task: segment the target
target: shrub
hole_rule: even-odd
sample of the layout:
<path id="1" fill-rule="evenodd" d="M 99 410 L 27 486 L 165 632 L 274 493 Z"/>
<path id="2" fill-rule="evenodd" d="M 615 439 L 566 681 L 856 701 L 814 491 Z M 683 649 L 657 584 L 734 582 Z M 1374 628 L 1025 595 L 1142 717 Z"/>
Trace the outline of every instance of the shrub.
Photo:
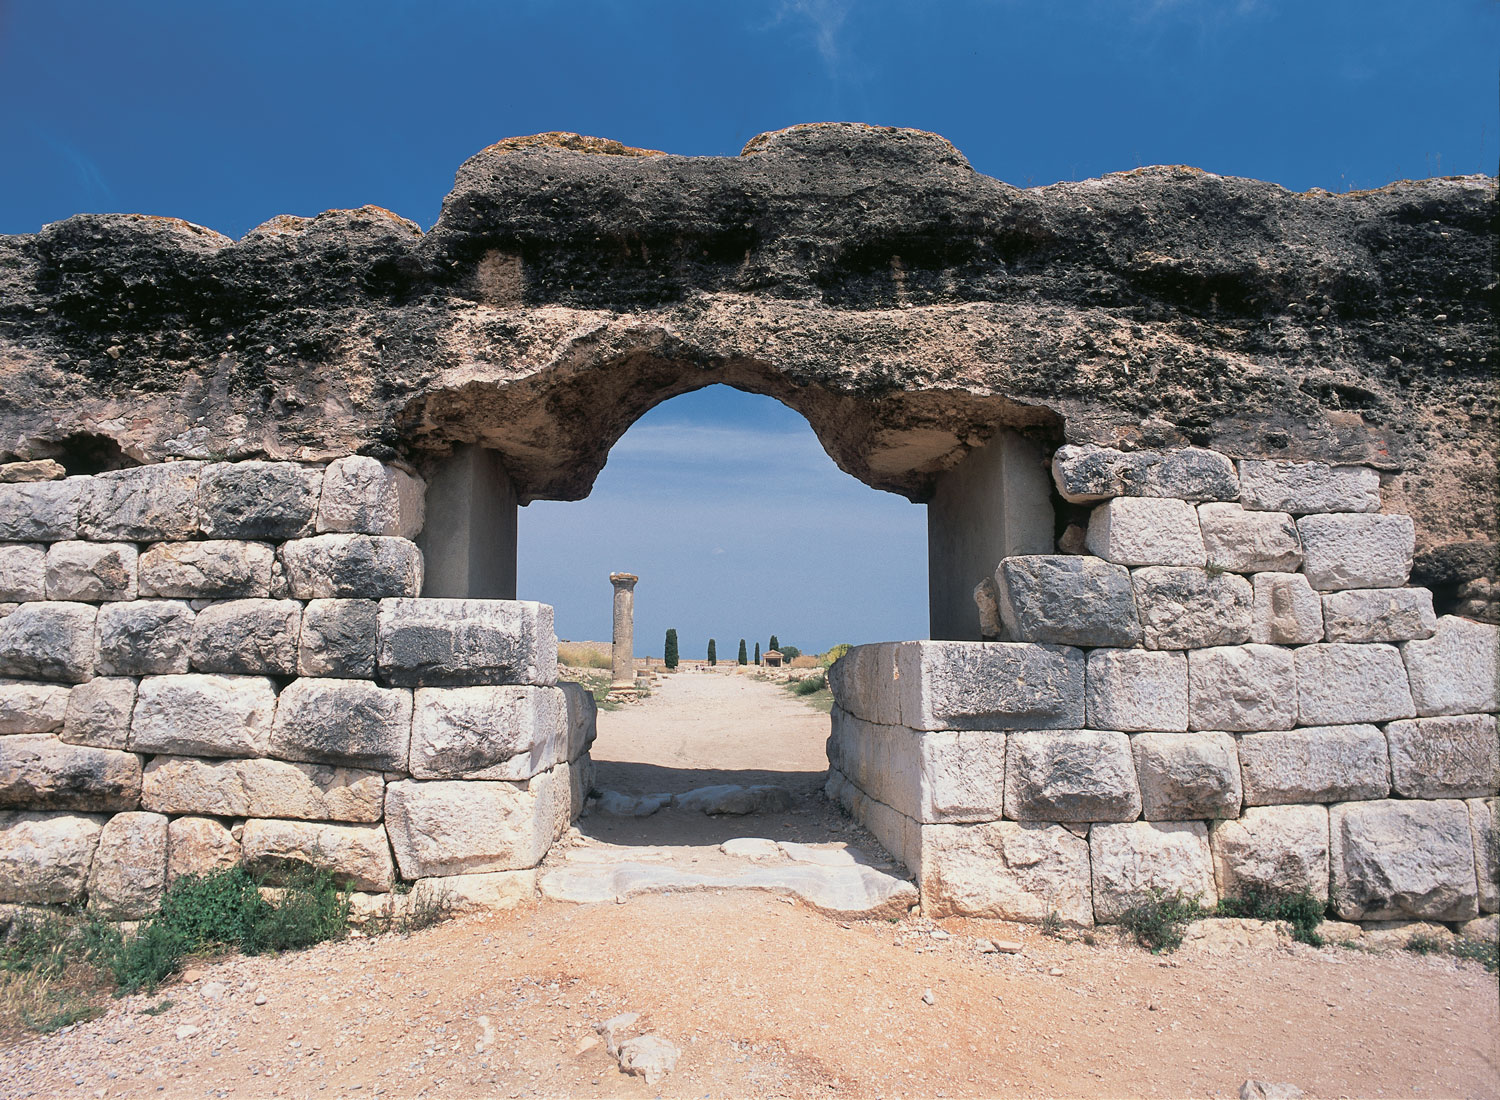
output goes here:
<path id="1" fill-rule="evenodd" d="M 677 631 L 673 628 L 669 628 L 666 632 L 663 655 L 664 666 L 669 670 L 677 669 L 679 663 L 679 653 Z"/>
<path id="2" fill-rule="evenodd" d="M 795 694 L 801 696 L 810 695 L 826 688 L 826 677 L 820 672 L 818 675 L 807 677 L 803 679 L 790 682 L 788 686 L 789 690 Z"/>
<path id="3" fill-rule="evenodd" d="M 819 657 L 819 664 L 826 669 L 848 653 L 852 646 L 847 643 L 842 643 L 833 647 Z"/>
<path id="4" fill-rule="evenodd" d="M 742 638 L 739 642 L 737 661 L 739 665 L 744 666 L 748 664 L 748 660 L 746 640 Z"/>
<path id="5" fill-rule="evenodd" d="M 717 662 L 716 643 L 715 639 L 710 638 L 708 642 L 707 653 L 707 663 L 711 666 L 716 666 Z"/>
<path id="6" fill-rule="evenodd" d="M 1490 942 L 1461 938 L 1450 949 L 1450 954 L 1457 958 L 1478 961 L 1488 970 L 1493 973 L 1500 972 L 1500 945 Z"/>
<path id="7" fill-rule="evenodd" d="M 779 651 L 783 654 L 784 663 L 789 664 L 797 658 L 801 656 L 801 650 L 794 646 L 785 646 Z"/>
<path id="8" fill-rule="evenodd" d="M 1414 954 L 1425 955 L 1439 953 L 1443 950 L 1443 943 L 1439 938 L 1425 933 L 1417 933 L 1410 937 L 1404 945 L 1404 949 Z"/>
<path id="9" fill-rule="evenodd" d="M 1269 921 L 1287 921 L 1292 925 L 1294 939 L 1315 946 L 1322 946 L 1323 940 L 1316 930 L 1324 918 L 1326 904 L 1306 890 L 1290 893 L 1280 893 L 1250 886 L 1241 895 L 1222 898 L 1215 909 L 1216 915 L 1224 917 L 1238 917 Z"/>
<path id="10" fill-rule="evenodd" d="M 1139 944 L 1155 953 L 1174 950 L 1181 945 L 1186 924 L 1207 915 L 1196 897 L 1186 897 L 1178 890 L 1169 895 L 1161 889 L 1152 889 L 1147 900 L 1125 911 L 1120 918 L 1120 925 L 1133 934 Z"/>

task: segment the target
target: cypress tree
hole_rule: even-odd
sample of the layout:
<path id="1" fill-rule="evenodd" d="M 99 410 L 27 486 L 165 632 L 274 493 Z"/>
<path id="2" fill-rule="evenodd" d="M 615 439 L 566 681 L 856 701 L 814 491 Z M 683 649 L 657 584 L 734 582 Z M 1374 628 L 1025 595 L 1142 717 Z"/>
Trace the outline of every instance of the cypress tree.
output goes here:
<path id="1" fill-rule="evenodd" d="M 760 643 L 757 641 L 754 645 L 754 664 L 758 666 L 761 665 L 761 652 Z"/>
<path id="2" fill-rule="evenodd" d="M 779 650 L 780 648 L 777 637 L 775 634 L 770 636 L 768 648 L 770 650 Z"/>
<path id="3" fill-rule="evenodd" d="M 739 642 L 737 661 L 739 665 L 743 666 L 748 664 L 746 640 L 742 638 Z"/>
<path id="4" fill-rule="evenodd" d="M 666 632 L 664 647 L 664 664 L 667 669 L 677 669 L 679 661 L 678 638 L 676 628 L 669 628 Z"/>
<path id="5" fill-rule="evenodd" d="M 707 661 L 710 666 L 716 666 L 717 662 L 716 647 L 716 639 L 710 638 L 708 642 L 707 655 Z"/>

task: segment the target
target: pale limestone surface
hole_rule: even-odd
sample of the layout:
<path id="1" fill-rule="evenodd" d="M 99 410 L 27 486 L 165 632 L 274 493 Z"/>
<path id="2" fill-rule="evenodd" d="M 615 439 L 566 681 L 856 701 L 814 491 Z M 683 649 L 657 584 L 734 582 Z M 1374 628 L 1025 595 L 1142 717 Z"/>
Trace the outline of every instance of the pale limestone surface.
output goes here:
<path id="1" fill-rule="evenodd" d="M 972 594 L 979 617 L 981 640 L 998 640 L 1003 636 L 1005 629 L 1000 611 L 998 589 L 993 577 L 984 577 L 975 585 Z"/>
<path id="2" fill-rule="evenodd" d="M 83 900 L 86 885 L 105 820 L 105 816 L 94 814 L 0 811 L 0 902 L 11 903 L 57 905 L 75 904 Z"/>
<path id="3" fill-rule="evenodd" d="M 275 756 L 287 760 L 399 771 L 407 770 L 413 710 L 411 691 L 399 688 L 383 688 L 370 681 L 329 678 L 298 678 L 281 691 L 268 747 Z"/>
<path id="4" fill-rule="evenodd" d="M 995 820 L 1002 816 L 1007 736 L 1001 733 L 988 731 L 947 731 L 918 734 L 921 752 L 920 791 L 918 813 L 912 816 L 922 822 L 969 822 Z"/>
<path id="5" fill-rule="evenodd" d="M 1350 920 L 1381 920 L 1411 918 L 1451 921 L 1471 919 L 1478 914 L 1475 860 L 1467 806 L 1461 801 L 1386 801 L 1341 804 L 1330 808 L 1330 854 L 1335 907 L 1342 918 Z"/>
<path id="6" fill-rule="evenodd" d="M 1129 566 L 1205 566 L 1207 558 L 1195 508 L 1182 500 L 1120 497 L 1097 506 L 1090 516 L 1086 544 L 1090 552 L 1106 561 Z"/>
<path id="7" fill-rule="evenodd" d="M 779 813 L 789 811 L 794 803 L 791 793 L 787 788 L 772 784 L 760 784 L 745 786 L 737 784 L 717 784 L 671 795 L 670 804 L 672 808 L 711 815 L 725 815 L 740 816 L 759 813 Z"/>
<path id="8" fill-rule="evenodd" d="M 0 544 L 0 601 L 11 602 L 39 601 L 45 598 L 47 549 L 43 546 L 30 544 Z M 0 484 L 0 489 L 10 488 Z"/>
<path id="9" fill-rule="evenodd" d="M 85 684 L 77 685 L 68 694 L 65 718 L 60 736 L 66 742 L 103 748 L 125 749 L 128 745 L 131 715 L 136 701 L 137 682 L 134 678 L 99 676 Z"/>
<path id="10" fill-rule="evenodd" d="M 303 676 L 321 676 L 370 679 L 374 678 L 378 603 L 373 600 L 345 599 L 314 599 L 307 603 L 302 616 L 298 649 L 298 673 Z"/>
<path id="11" fill-rule="evenodd" d="M 1210 829 L 1210 844 L 1220 896 L 1241 896 L 1251 890 L 1283 895 L 1305 891 L 1326 902 L 1329 889 L 1329 813 L 1324 805 L 1285 805 L 1246 808 L 1238 819 L 1215 822 Z"/>
<path id="12" fill-rule="evenodd" d="M 242 599 L 212 604 L 199 611 L 193 624 L 190 642 L 190 663 L 195 670 L 203 672 L 289 676 L 296 674 L 298 642 L 303 606 L 296 600 Z"/>
<path id="13" fill-rule="evenodd" d="M 1253 578 L 1253 590 L 1250 640 L 1257 643 L 1296 645 L 1321 641 L 1324 637 L 1321 596 L 1313 591 L 1305 576 L 1297 573 L 1258 573 Z"/>
<path id="14" fill-rule="evenodd" d="M 1078 727 L 1084 721 L 1084 658 L 1081 649 L 1025 643 L 923 641 L 898 643 L 895 647 L 893 674 L 902 725 L 922 730 Z"/>
<path id="15" fill-rule="evenodd" d="M 1231 573 L 1216 574 L 1200 568 L 1148 567 L 1132 570 L 1132 584 L 1143 628 L 1144 645 L 1150 649 L 1191 649 L 1209 646 L 1234 645 L 1249 641 L 1253 589 L 1244 578 Z"/>
<path id="16" fill-rule="evenodd" d="M 1423 588 L 1387 588 L 1383 589 L 1359 589 L 1328 593 L 1322 596 L 1326 640 L 1332 642 L 1399 642 L 1432 637 L 1437 625 L 1430 590 Z"/>
<path id="17" fill-rule="evenodd" d="M 268 543 L 233 540 L 208 540 L 190 542 L 156 543 L 139 556 L 139 593 L 146 597 L 210 598 L 270 597 L 274 550 Z"/>
<path id="18" fill-rule="evenodd" d="M 324 474 L 318 467 L 286 462 L 246 461 L 205 465 L 200 477 L 198 500 L 202 533 L 213 538 L 283 540 L 311 534 Z"/>
<path id="19" fill-rule="evenodd" d="M 1129 741 L 1124 732 L 1087 730 L 1021 731 L 1009 736 L 1004 806 L 1007 819 L 1071 822 L 1128 821 L 1140 816 L 1141 799 Z"/>
<path id="20" fill-rule="evenodd" d="M 1500 627 L 1453 616 L 1439 617 L 1433 638 L 1403 643 L 1401 652 L 1410 681 L 1416 714 L 1423 716 L 1492 712 L 1500 709 L 1500 677 L 1497 673 L 1497 656 L 1500 652 Z"/>
<path id="21" fill-rule="evenodd" d="M 99 854 L 93 861 L 87 885 L 89 908 L 107 920 L 142 920 L 150 916 L 159 906 L 166 882 L 168 835 L 168 820 L 164 815 L 146 812 L 118 813 L 104 825 L 99 842 Z"/>
<path id="22" fill-rule="evenodd" d="M 1073 555 L 1029 555 L 1008 557 L 1000 561 L 993 578 L 1000 618 L 1008 637 L 1017 641 L 1097 646 L 1128 646 L 1139 642 L 1142 634 L 1127 568 L 1093 557 Z"/>
<path id="23" fill-rule="evenodd" d="M 1054 912 L 1067 923 L 1086 927 L 1093 925 L 1088 842 L 1057 824 L 1000 821 L 969 825 L 923 825 L 921 830 L 922 858 L 921 890 L 934 918 L 949 915 L 1038 922 Z"/>
<path id="24" fill-rule="evenodd" d="M 79 683 L 92 678 L 95 670 L 94 628 L 97 611 L 91 604 L 62 602 L 23 603 L 0 621 L 0 676 Z"/>
<path id="25" fill-rule="evenodd" d="M 129 810 L 138 807 L 141 788 L 141 759 L 132 753 L 67 744 L 48 734 L 0 737 L 0 807 L 11 808 L 93 811 Z"/>
<path id="26" fill-rule="evenodd" d="M 329 534 L 289 540 L 280 546 L 279 555 L 285 571 L 289 595 L 297 599 L 415 597 L 421 590 L 423 571 L 422 556 L 415 543 L 401 537 L 354 534 Z"/>
<path id="27" fill-rule="evenodd" d="M 1385 727 L 1389 746 L 1394 793 L 1403 797 L 1429 799 L 1483 797 L 1493 796 L 1500 787 L 1500 742 L 1497 738 L 1497 721 L 1491 714 L 1431 717 L 1391 722 Z"/>
<path id="28" fill-rule="evenodd" d="M 275 684 L 265 677 L 189 674 L 144 677 L 139 684 L 131 726 L 130 747 L 133 751 L 195 756 L 256 757 L 267 754 L 276 704 Z"/>
<path id="29" fill-rule="evenodd" d="M 1480 912 L 1493 913 L 1500 909 L 1500 820 L 1500 800 L 1494 797 L 1480 799 L 1469 799 L 1465 804 L 1469 814 L 1471 838 L 1475 857 Z"/>
<path id="30" fill-rule="evenodd" d="M 1386 798 L 1390 792 L 1388 751 L 1385 736 L 1374 725 L 1354 724 L 1246 734 L 1237 740 L 1246 806 L 1377 799 Z"/>
<path id="31" fill-rule="evenodd" d="M 0 539 L 9 542 L 50 542 L 77 538 L 80 497 L 91 479 L 71 478 L 64 481 L 10 484 L 0 484 Z"/>
<path id="32" fill-rule="evenodd" d="M 1414 546 L 1414 525 L 1410 516 L 1367 514 L 1321 514 L 1304 516 L 1297 523 L 1304 550 L 1303 572 L 1314 589 L 1321 591 L 1400 587 L 1406 584 L 1412 565 Z"/>
<path id="33" fill-rule="evenodd" d="M 1190 650 L 1186 658 L 1189 702 L 1189 726 L 1196 730 L 1249 731 L 1291 729 L 1297 722 L 1297 681 L 1293 651 L 1277 646 L 1251 644 Z"/>
<path id="34" fill-rule="evenodd" d="M 1187 729 L 1189 712 L 1188 659 L 1182 652 L 1127 649 L 1096 649 L 1089 653 L 1086 662 L 1086 712 L 1088 728 L 1127 731 L 1183 731 Z"/>
<path id="35" fill-rule="evenodd" d="M 1234 500 L 1239 494 L 1239 481 L 1232 461 L 1222 454 L 1208 449 L 1187 447 L 1164 451 L 1124 451 L 1089 444 L 1061 446 L 1053 456 L 1052 473 L 1062 498 L 1075 503 L 1092 503 L 1119 496 L 1166 497 L 1190 501 L 1207 500 Z"/>
<path id="36" fill-rule="evenodd" d="M 1142 817 L 1146 820 L 1177 820 L 1233 818 L 1241 813 L 1242 783 L 1235 739 L 1226 732 L 1200 732 L 1196 733 L 1143 733 L 1130 738 L 1142 798 Z"/>
<path id="37" fill-rule="evenodd" d="M 97 621 L 98 654 L 95 672 L 108 676 L 180 674 L 189 672 L 192 630 L 195 614 L 187 602 L 179 600 L 142 599 L 128 602 L 106 604 L 99 611 Z"/>
<path id="38" fill-rule="evenodd" d="M 452 688 L 419 688 L 415 690 L 409 773 L 416 779 L 464 779 L 525 780 L 568 759 L 569 722 L 564 693 L 556 688 L 488 685 Z"/>
<path id="39" fill-rule="evenodd" d="M 1181 822 L 1152 822 L 1140 821 L 1095 825 L 1090 829 L 1089 844 L 1095 920 L 1101 923 L 1115 922 L 1126 910 L 1149 899 L 1152 891 L 1180 892 L 1186 897 L 1196 897 L 1208 908 L 1218 901 L 1206 826 L 1201 821 Z"/>
<path id="40" fill-rule="evenodd" d="M 1223 569 L 1241 573 L 1295 571 L 1302 562 L 1301 542 L 1295 522 L 1288 512 L 1249 511 L 1237 503 L 1206 503 L 1198 507 L 1199 522 L 1208 562 Z"/>
<path id="41" fill-rule="evenodd" d="M 1298 722 L 1308 726 L 1377 722 L 1413 717 L 1416 713 L 1405 667 L 1399 651 L 1393 646 L 1379 643 L 1363 644 L 1327 643 L 1302 646 L 1293 651 L 1297 678 Z"/>
<path id="42" fill-rule="evenodd" d="M 84 538 L 92 540 L 120 540 L 138 542 L 189 538 L 198 533 L 198 484 L 203 462 L 186 461 L 149 465 L 98 474 L 85 480 L 85 489 L 80 493 L 79 530 Z"/>
<path id="43" fill-rule="evenodd" d="M 1291 512 L 1297 514 L 1378 511 L 1381 503 L 1379 475 L 1376 470 L 1360 466 L 1337 466 L 1319 462 L 1296 462 L 1244 459 L 1239 462 L 1241 502 L 1248 509 Z"/>
<path id="44" fill-rule="evenodd" d="M 321 497 L 318 504 L 316 528 L 319 533 L 337 532 L 413 538 L 421 531 L 424 518 L 425 483 L 406 472 L 367 457 L 349 455 L 330 464 L 323 473 Z"/>
<path id="45" fill-rule="evenodd" d="M 45 569 L 46 599 L 53 600 L 101 601 L 135 599 L 138 591 L 137 578 L 138 551 L 133 544 L 66 541 L 52 544 L 47 550 Z"/>
<path id="46" fill-rule="evenodd" d="M 566 759 L 570 761 L 577 760 L 590 749 L 597 735 L 597 703 L 591 691 L 583 685 L 575 682 L 559 680 L 557 687 L 563 692 L 568 724 L 568 737 Z"/>
<path id="47" fill-rule="evenodd" d="M 63 726 L 68 709 L 72 689 L 62 685 L 19 680 L 0 680 L 0 735 L 52 733 Z"/>
<path id="48" fill-rule="evenodd" d="M 431 877 L 418 880 L 412 891 L 412 896 L 420 900 L 424 895 L 442 903 L 448 912 L 459 915 L 512 909 L 532 901 L 537 892 L 537 871 L 533 868 L 517 870 Z"/>
<path id="49" fill-rule="evenodd" d="M 228 828 L 214 818 L 198 816 L 185 816 L 170 819 L 167 831 L 167 883 L 184 874 L 206 875 L 239 863 L 241 859 L 241 847 Z"/>
<path id="50" fill-rule="evenodd" d="M 207 759 L 163 755 L 153 758 L 143 772 L 141 804 L 146 809 L 163 813 L 357 822 L 379 822 L 383 813 L 384 778 L 380 772 L 268 759 Z"/>
<path id="51" fill-rule="evenodd" d="M 550 606 L 529 601 L 442 599 L 382 599 L 377 618 L 377 664 L 383 681 L 402 686 L 473 686 L 483 684 L 528 684 L 548 687 L 556 682 L 556 641 L 553 629 L 553 611 Z"/>
<path id="52" fill-rule="evenodd" d="M 252 819 L 246 822 L 240 839 L 244 862 L 252 872 L 263 873 L 273 886 L 297 864 L 327 870 L 349 888 L 376 893 L 390 891 L 394 881 L 394 869 L 385 829 L 379 825 L 346 825 L 298 821 Z"/>
<path id="53" fill-rule="evenodd" d="M 839 706 L 861 719 L 883 725 L 902 725 L 899 683 L 896 673 L 896 656 L 900 643 L 878 643 L 856 646 L 828 670 L 828 682 Z"/>

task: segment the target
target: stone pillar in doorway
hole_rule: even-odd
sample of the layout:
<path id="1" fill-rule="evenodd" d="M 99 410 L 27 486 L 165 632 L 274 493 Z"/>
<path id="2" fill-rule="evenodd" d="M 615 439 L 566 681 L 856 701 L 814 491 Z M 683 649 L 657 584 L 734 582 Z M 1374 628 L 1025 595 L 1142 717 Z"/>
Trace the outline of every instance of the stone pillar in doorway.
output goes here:
<path id="1" fill-rule="evenodd" d="M 639 578 L 635 575 L 627 573 L 612 573 L 609 577 L 614 589 L 613 598 L 612 680 L 610 692 L 633 695 L 635 691 L 635 677 L 633 659 L 633 590 Z"/>

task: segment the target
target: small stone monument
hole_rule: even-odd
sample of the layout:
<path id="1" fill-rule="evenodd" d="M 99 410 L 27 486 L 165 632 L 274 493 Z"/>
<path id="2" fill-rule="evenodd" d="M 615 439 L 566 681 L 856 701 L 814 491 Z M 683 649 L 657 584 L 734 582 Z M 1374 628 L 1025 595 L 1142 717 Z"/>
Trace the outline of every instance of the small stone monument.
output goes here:
<path id="1" fill-rule="evenodd" d="M 633 590 L 639 577 L 628 573 L 612 573 L 609 578 L 614 589 L 613 600 L 612 677 L 609 696 L 611 700 L 633 701 L 638 697 L 633 658 Z"/>

